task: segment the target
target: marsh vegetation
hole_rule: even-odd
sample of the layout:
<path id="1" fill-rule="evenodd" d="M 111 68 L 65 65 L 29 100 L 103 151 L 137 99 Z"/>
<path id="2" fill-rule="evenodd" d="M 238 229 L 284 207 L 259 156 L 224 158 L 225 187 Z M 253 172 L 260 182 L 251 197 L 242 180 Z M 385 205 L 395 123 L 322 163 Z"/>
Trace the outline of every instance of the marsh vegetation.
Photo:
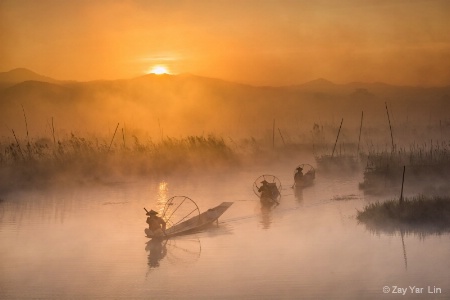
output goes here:
<path id="1" fill-rule="evenodd" d="M 385 151 L 381 152 L 372 151 L 368 153 L 366 167 L 364 171 L 364 181 L 360 183 L 360 187 L 369 193 L 378 193 L 384 190 L 391 190 L 401 185 L 403 165 L 407 168 L 407 183 L 410 188 L 417 186 L 433 186 L 445 190 L 447 187 L 448 178 L 450 177 L 450 148 L 448 142 L 441 142 L 433 144 L 431 141 L 428 145 L 425 143 L 421 145 L 413 144 L 406 148 L 401 148 L 392 152 Z"/>
<path id="2" fill-rule="evenodd" d="M 54 142 L 47 138 L 41 138 L 35 141 L 0 142 L 0 171 L 3 179 L 1 189 L 60 183 L 73 181 L 77 183 L 86 183 L 98 181 L 122 180 L 130 176 L 147 176 L 154 177 L 159 175 L 178 174 L 186 174 L 205 169 L 230 169 L 238 163 L 236 154 L 223 139 L 212 135 L 206 136 L 190 136 L 183 138 L 173 138 L 167 137 L 157 142 L 150 139 L 143 141 L 133 135 L 128 143 L 125 142 L 125 135 L 120 143 L 109 142 L 98 138 L 87 138 L 78 136 L 73 133 L 69 136 L 58 140 Z"/>
<path id="3" fill-rule="evenodd" d="M 397 231 L 401 231 L 407 233 L 413 233 L 422 234 L 450 232 L 450 197 L 430 196 L 419 195 L 414 197 L 406 198 L 401 201 L 397 199 L 390 200 L 383 202 L 372 203 L 366 206 L 362 211 L 358 211 L 357 216 L 357 220 L 365 225 L 369 230 L 377 233 L 382 232 L 392 233 Z"/>

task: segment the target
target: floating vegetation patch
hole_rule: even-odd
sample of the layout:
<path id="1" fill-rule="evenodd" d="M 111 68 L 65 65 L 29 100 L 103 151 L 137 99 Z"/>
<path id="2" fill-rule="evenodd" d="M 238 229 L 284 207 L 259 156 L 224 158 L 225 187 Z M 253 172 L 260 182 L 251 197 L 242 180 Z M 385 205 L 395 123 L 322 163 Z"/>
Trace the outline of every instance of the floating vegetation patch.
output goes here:
<path id="1" fill-rule="evenodd" d="M 394 233 L 398 231 L 406 233 L 412 233 L 421 235 L 432 234 L 438 234 L 450 232 L 450 197 L 428 197 L 421 195 L 410 198 L 405 198 L 401 204 L 399 200 L 391 200 L 384 202 L 380 202 L 372 203 L 366 206 L 363 211 L 358 211 L 357 215 L 357 219 L 360 223 L 364 223 L 369 230 L 378 233 L 384 232 L 387 233 Z"/>
<path id="2" fill-rule="evenodd" d="M 128 202 L 124 201 L 126 202 L 104 202 L 103 205 L 118 205 L 130 203 Z"/>
<path id="3" fill-rule="evenodd" d="M 347 195 L 335 195 L 332 199 L 332 200 L 337 201 L 346 201 L 360 199 L 360 197 L 358 195 L 354 194 L 351 194 Z"/>

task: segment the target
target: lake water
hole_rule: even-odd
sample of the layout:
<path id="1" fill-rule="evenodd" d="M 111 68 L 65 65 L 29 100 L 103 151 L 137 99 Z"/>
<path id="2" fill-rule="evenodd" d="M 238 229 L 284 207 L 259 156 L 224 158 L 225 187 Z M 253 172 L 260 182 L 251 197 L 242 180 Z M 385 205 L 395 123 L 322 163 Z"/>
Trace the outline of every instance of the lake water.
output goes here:
<path id="1" fill-rule="evenodd" d="M 195 299 L 450 299 L 450 235 L 433 235 L 422 237 L 411 235 L 374 235 L 356 221 L 356 212 L 372 201 L 385 199 L 366 196 L 357 186 L 362 179 L 361 172 L 345 175 L 316 173 L 316 183 L 296 196 L 291 188 L 294 166 L 281 163 L 275 166 L 255 168 L 211 176 L 194 176 L 187 178 L 166 178 L 154 181 L 139 180 L 126 182 L 113 182 L 104 185 L 24 191 L 3 196 L 0 207 L 0 299 L 57 298 L 95 299 L 100 298 Z M 161 244 L 150 244 L 144 234 L 146 216 L 143 208 L 160 208 L 167 198 L 183 194 L 195 200 L 202 212 L 225 201 L 235 202 L 220 219 L 219 225 L 196 234 L 175 238 Z M 252 182 L 263 173 L 277 175 L 283 185 L 281 204 L 270 212 L 264 212 L 252 190 Z M 383 293 L 383 287 L 389 287 L 389 293 Z"/>

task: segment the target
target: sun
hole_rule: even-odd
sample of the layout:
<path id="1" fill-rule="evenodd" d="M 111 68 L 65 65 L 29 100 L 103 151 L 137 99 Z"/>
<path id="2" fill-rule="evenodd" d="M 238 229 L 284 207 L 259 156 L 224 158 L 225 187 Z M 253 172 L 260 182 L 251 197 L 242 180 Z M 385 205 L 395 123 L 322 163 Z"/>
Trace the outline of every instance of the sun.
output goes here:
<path id="1" fill-rule="evenodd" d="M 148 72 L 151 74 L 155 74 L 159 75 L 164 74 L 169 74 L 169 72 L 166 66 L 158 65 L 156 66 L 155 66 Z"/>

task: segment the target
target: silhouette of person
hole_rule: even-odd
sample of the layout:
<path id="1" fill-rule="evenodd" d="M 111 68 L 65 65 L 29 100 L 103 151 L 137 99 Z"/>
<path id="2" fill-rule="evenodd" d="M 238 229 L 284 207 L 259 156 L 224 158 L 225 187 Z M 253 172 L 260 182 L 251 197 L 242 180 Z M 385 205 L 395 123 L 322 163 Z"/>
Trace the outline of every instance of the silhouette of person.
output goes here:
<path id="1" fill-rule="evenodd" d="M 298 167 L 296 170 L 296 172 L 294 176 L 294 180 L 296 184 L 299 183 L 301 183 L 303 179 L 304 174 L 303 173 L 303 169 L 302 167 Z"/>
<path id="2" fill-rule="evenodd" d="M 145 214 L 149 216 L 146 221 L 146 222 L 149 226 L 149 228 L 145 230 L 145 231 L 148 236 L 155 237 L 161 237 L 166 234 L 165 233 L 166 227 L 166 222 L 161 218 L 157 216 L 157 212 L 153 210 L 151 210 Z"/>
<path id="3" fill-rule="evenodd" d="M 269 205 L 278 204 L 277 198 L 279 194 L 279 192 L 277 188 L 275 183 L 270 183 L 265 180 L 261 181 L 262 185 L 258 188 L 258 193 L 259 191 L 261 193 L 260 198 L 260 202 L 261 200 L 262 204 Z"/>

